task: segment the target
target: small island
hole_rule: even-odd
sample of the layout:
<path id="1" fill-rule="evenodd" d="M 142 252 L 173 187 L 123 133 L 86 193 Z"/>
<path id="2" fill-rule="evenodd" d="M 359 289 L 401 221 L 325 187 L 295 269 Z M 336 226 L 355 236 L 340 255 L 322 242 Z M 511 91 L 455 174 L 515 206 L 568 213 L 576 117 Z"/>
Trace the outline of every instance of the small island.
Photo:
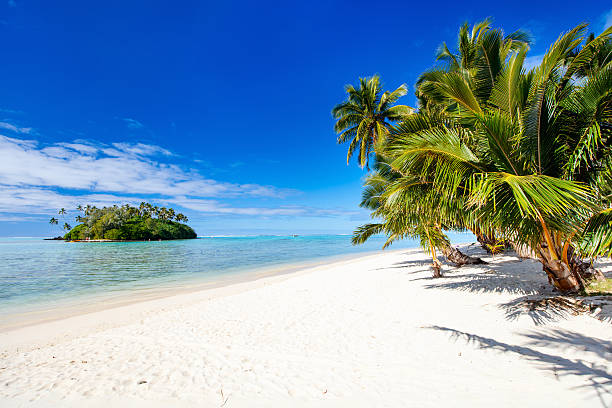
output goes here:
<path id="1" fill-rule="evenodd" d="M 171 208 L 154 206 L 143 201 L 137 208 L 127 204 L 120 206 L 112 206 L 99 208 L 91 205 L 76 207 L 80 214 L 75 218 L 79 224 L 72 228 L 66 221 L 63 228 L 68 232 L 60 238 L 69 241 L 137 241 L 160 240 L 192 239 L 197 238 L 196 232 L 190 227 L 182 222 L 188 222 L 187 217 Z M 59 225 L 59 220 L 53 216 L 49 222 L 53 225 Z M 62 208 L 57 214 L 65 216 L 67 211 Z"/>

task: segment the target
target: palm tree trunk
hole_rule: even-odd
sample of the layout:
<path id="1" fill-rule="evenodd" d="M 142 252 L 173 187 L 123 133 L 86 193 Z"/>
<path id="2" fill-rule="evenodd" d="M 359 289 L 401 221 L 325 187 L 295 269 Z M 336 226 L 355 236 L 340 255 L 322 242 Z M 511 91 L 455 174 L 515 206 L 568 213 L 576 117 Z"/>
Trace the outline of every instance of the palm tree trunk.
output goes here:
<path id="1" fill-rule="evenodd" d="M 456 266 L 460 267 L 464 265 L 484 264 L 488 263 L 479 258 L 466 255 L 456 248 L 449 243 L 445 244 L 447 245 L 442 246 L 441 251 L 448 261 L 452 263 Z"/>
<path id="2" fill-rule="evenodd" d="M 439 278 L 443 276 L 441 272 L 441 263 L 436 259 L 435 259 L 432 264 L 433 278 Z"/>
<path id="3" fill-rule="evenodd" d="M 442 277 L 441 266 L 441 264 L 437 258 L 435 247 L 435 246 L 431 237 L 428 231 L 426 230 L 427 239 L 429 244 L 429 248 L 432 259 L 432 266 L 433 278 L 438 278 Z"/>
<path id="4" fill-rule="evenodd" d="M 554 235 L 549 229 L 542 216 L 538 214 L 540 223 L 542 228 L 542 235 L 545 242 L 540 244 L 537 251 L 544 270 L 548 277 L 549 282 L 558 290 L 563 293 L 575 293 L 584 290 L 583 282 L 579 275 L 569 265 L 567 260 L 563 260 L 565 254 L 562 248 L 556 244 Z"/>
<path id="5" fill-rule="evenodd" d="M 563 293 L 575 293 L 580 291 L 584 288 L 580 278 L 576 276 L 568 265 L 558 258 L 556 259 L 552 256 L 547 244 L 543 242 L 538 248 L 538 257 L 542 265 L 544 272 L 547 274 L 549 282 L 558 290 Z"/>
<path id="6" fill-rule="evenodd" d="M 554 259 L 551 257 L 546 244 L 543 242 L 538 250 L 539 259 L 543 266 L 544 271 L 547 273 L 550 283 L 554 285 L 558 290 L 564 293 L 568 293 L 584 291 L 585 287 L 585 282 L 604 280 L 605 278 L 602 272 L 594 267 L 591 263 L 583 261 L 575 252 L 572 246 L 566 244 L 563 254 L 562 259 Z M 555 249 L 557 252 L 560 248 Z"/>
<path id="7" fill-rule="evenodd" d="M 574 247 L 568 244 L 566 249 L 564 247 L 568 265 L 569 265 L 572 270 L 580 277 L 580 279 L 586 282 L 594 280 L 599 281 L 605 280 L 605 276 L 603 274 L 600 270 L 595 268 L 590 262 L 586 262 L 577 255 L 575 251 Z"/>

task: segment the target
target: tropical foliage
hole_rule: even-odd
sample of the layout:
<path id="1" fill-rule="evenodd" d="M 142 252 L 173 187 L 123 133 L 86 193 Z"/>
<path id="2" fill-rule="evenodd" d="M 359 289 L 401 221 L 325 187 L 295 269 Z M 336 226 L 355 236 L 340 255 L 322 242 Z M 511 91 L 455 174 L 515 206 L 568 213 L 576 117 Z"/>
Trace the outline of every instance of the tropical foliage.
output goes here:
<path id="1" fill-rule="evenodd" d="M 551 283 L 562 292 L 584 289 L 584 280 L 603 277 L 588 260 L 612 252 L 612 83 L 612 27 L 599 35 L 586 37 L 586 25 L 581 25 L 563 34 L 550 47 L 539 66 L 527 71 L 524 65 L 529 46 L 528 36 L 519 32 L 507 35 L 485 21 L 472 27 L 462 26 L 459 33 L 458 53 L 452 53 L 444 43 L 437 57 L 445 63 L 422 74 L 417 81 L 416 95 L 419 101 L 419 110 L 390 128 L 385 141 L 376 145 L 378 164 L 366 181 L 363 205 L 384 222 L 360 227 L 355 234 L 355 242 L 361 242 L 374 232 L 386 232 L 390 241 L 407 236 L 419 236 L 424 247 L 431 249 L 434 242 L 426 237 L 438 237 L 444 229 L 467 230 L 526 248 L 541 261 Z"/>
<path id="2" fill-rule="evenodd" d="M 196 234 L 190 226 L 180 223 L 188 221 L 187 217 L 171 208 L 159 207 L 144 202 L 138 207 L 127 205 L 98 208 L 94 206 L 78 207 L 82 215 L 77 216 L 76 220 L 80 223 L 69 231 L 64 238 L 70 240 L 104 239 L 117 240 L 159 240 L 196 238 Z M 70 227 L 66 222 L 65 226 Z"/>
<path id="3" fill-rule="evenodd" d="M 369 158 L 376 143 L 385 139 L 392 127 L 392 122 L 400 120 L 407 115 L 413 112 L 413 109 L 405 105 L 393 105 L 401 97 L 407 94 L 406 85 L 402 85 L 392 92 L 387 91 L 383 92 L 380 78 L 376 75 L 369 78 L 360 78 L 359 89 L 349 84 L 345 88 L 348 99 L 333 108 L 332 114 L 336 120 L 335 131 L 339 134 L 338 143 L 350 142 L 347 155 L 347 165 L 356 150 L 357 152 L 357 160 L 361 167 L 368 166 Z"/>

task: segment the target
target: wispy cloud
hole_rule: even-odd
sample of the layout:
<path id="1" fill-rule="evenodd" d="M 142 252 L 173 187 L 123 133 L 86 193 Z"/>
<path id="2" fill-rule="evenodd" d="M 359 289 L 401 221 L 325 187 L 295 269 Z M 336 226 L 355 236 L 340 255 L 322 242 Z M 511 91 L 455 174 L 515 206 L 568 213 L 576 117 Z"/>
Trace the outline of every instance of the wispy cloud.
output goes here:
<path id="1" fill-rule="evenodd" d="M 17 7 L 17 4 L 15 0 L 8 0 L 8 6 L 11 7 Z"/>
<path id="2" fill-rule="evenodd" d="M 140 129 L 144 128 L 144 125 L 140 122 L 137 120 L 130 118 L 123 118 L 122 120 L 124 121 L 129 129 Z"/>
<path id="3" fill-rule="evenodd" d="M 111 145 L 120 151 L 120 152 L 124 152 L 145 157 L 146 156 L 154 156 L 156 155 L 171 156 L 174 154 L 166 149 L 162 148 L 158 146 L 139 143 L 134 144 L 124 143 L 114 143 Z"/>
<path id="4" fill-rule="evenodd" d="M 11 131 L 15 133 L 22 134 L 28 134 L 32 133 L 32 128 L 20 127 L 17 126 L 13 124 L 6 122 L 0 122 L 0 129 L 3 129 Z"/>
<path id="5" fill-rule="evenodd" d="M 0 221 L 16 221 L 37 220 L 49 214 L 55 214 L 58 208 L 74 209 L 77 205 L 90 204 L 100 207 L 105 206 L 129 204 L 135 206 L 144 201 L 152 201 L 148 196 L 128 196 L 117 194 L 102 193 L 82 194 L 71 194 L 61 193 L 50 188 L 29 186 L 13 186 L 0 184 Z M 153 200 L 157 205 L 178 206 L 199 213 L 218 216 L 229 215 L 245 216 L 320 217 L 354 216 L 357 212 L 338 209 L 324 209 L 306 206 L 283 206 L 277 207 L 233 206 L 215 199 L 193 198 L 182 196 L 174 197 L 158 197 Z M 20 214 L 30 214 L 25 216 Z"/>
<path id="6" fill-rule="evenodd" d="M 35 141 L 18 139 L 0 136 L 0 183 L 4 185 L 49 187 L 97 192 L 108 192 L 128 194 L 162 194 L 168 196 L 227 197 L 232 198 L 248 196 L 282 198 L 293 191 L 255 184 L 242 184 L 222 182 L 206 178 L 196 171 L 182 169 L 179 165 L 157 161 L 152 157 L 157 155 L 170 156 L 171 152 L 158 146 L 142 144 L 117 143 L 113 145 L 100 145 L 80 143 L 61 143 L 43 146 Z"/>
<path id="7" fill-rule="evenodd" d="M 161 205 L 177 206 L 203 214 L 250 216 L 288 216 L 325 217 L 350 216 L 351 212 L 339 209 L 326 209 L 295 205 L 261 206 L 252 205 L 254 199 L 282 199 L 299 191 L 266 185 L 232 183 L 219 181 L 205 177 L 196 170 L 184 168 L 172 162 L 177 156 L 163 147 L 139 143 L 123 143 L 105 144 L 97 142 L 80 140 L 67 143 L 42 144 L 37 141 L 14 138 L 0 135 L 0 221 L 11 219 L 19 214 L 47 214 L 61 207 L 70 208 L 87 203 L 99 206 L 118 204 L 137 204 L 142 201 L 152 201 Z"/>
<path id="8" fill-rule="evenodd" d="M 218 214 L 248 215 L 255 216 L 299 216 L 322 217 L 330 217 L 342 215 L 351 215 L 356 212 L 337 209 L 324 209 L 306 206 L 282 206 L 274 208 L 264 207 L 242 207 L 230 206 L 215 200 L 208 200 L 196 199 L 185 197 L 174 197 L 167 202 L 186 208 L 200 212 Z"/>
<path id="9" fill-rule="evenodd" d="M 20 115 L 24 114 L 24 112 L 19 110 L 8 109 L 0 108 L 0 113 L 15 115 Z"/>

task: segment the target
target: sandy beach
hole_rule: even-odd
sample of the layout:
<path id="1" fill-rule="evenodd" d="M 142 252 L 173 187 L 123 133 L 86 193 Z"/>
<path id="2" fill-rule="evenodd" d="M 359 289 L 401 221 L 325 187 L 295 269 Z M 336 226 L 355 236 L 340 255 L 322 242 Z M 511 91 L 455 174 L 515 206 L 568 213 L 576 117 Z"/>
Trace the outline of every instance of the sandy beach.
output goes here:
<path id="1" fill-rule="evenodd" d="M 5 407 L 22 406 L 103 407 L 113 406 L 260 407 L 281 406 L 302 407 L 337 406 L 364 407 L 515 406 L 600 407 L 612 406 L 612 299 L 603 297 L 592 299 L 592 312 L 577 315 L 550 307 L 526 306 L 526 301 L 554 295 L 538 262 L 505 255 L 484 258 L 490 264 L 456 269 L 445 264 L 443 278 L 432 279 L 426 256 L 418 250 L 396 250 L 327 264 L 288 274 L 141 302 L 0 332 L 0 406 Z M 612 264 L 604 261 L 600 266 L 610 277 Z M 473 245 L 465 251 L 483 255 Z"/>

